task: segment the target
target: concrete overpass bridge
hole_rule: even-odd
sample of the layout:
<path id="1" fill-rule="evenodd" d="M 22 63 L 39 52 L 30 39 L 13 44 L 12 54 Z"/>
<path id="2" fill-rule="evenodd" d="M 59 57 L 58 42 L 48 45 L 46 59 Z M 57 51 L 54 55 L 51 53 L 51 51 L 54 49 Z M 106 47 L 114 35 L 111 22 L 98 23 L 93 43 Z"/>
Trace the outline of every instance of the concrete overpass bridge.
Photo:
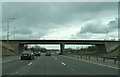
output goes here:
<path id="1" fill-rule="evenodd" d="M 119 41 L 113 41 L 99 40 L 9 40 L 9 45 L 14 48 L 14 49 L 16 52 L 17 54 L 18 52 L 21 53 L 23 51 L 24 47 L 24 45 L 29 44 L 59 44 L 60 45 L 61 53 L 65 52 L 64 51 L 65 46 L 64 48 L 64 46 L 67 44 L 71 45 L 70 44 L 74 45 L 72 44 L 77 45 L 96 45 L 97 49 L 98 52 L 101 53 L 105 53 L 109 52 L 117 47 L 118 47 L 118 45 Z M 7 40 L 2 40 L 3 43 L 7 43 Z"/>

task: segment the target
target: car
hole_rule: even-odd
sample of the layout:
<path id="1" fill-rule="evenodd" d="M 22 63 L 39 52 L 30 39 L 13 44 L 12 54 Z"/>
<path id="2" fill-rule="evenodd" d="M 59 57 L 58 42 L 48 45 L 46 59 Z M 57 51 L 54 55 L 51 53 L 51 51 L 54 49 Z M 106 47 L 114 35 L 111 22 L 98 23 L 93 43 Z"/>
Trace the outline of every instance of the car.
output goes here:
<path id="1" fill-rule="evenodd" d="M 34 56 L 37 56 L 37 52 L 34 52 Z"/>
<path id="2" fill-rule="evenodd" d="M 46 56 L 51 56 L 51 52 L 46 52 Z"/>
<path id="3" fill-rule="evenodd" d="M 40 56 L 40 52 L 34 52 L 35 57 L 36 56 Z"/>
<path id="4" fill-rule="evenodd" d="M 22 52 L 21 56 L 21 60 L 30 59 L 30 60 L 34 59 L 34 55 L 33 52 L 29 51 L 26 51 Z"/>
<path id="5" fill-rule="evenodd" d="M 38 56 L 42 55 L 41 54 L 41 52 L 38 52 Z"/>

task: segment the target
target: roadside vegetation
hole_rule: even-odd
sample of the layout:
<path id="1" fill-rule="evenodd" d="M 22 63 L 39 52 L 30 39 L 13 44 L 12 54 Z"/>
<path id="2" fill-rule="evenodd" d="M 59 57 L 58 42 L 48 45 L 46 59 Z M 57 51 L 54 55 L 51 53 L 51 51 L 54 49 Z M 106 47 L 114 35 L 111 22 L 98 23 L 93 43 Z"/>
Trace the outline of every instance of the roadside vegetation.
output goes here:
<path id="1" fill-rule="evenodd" d="M 36 46 L 29 48 L 25 47 L 25 50 L 29 50 L 33 52 L 39 52 L 39 51 L 44 53 L 47 52 L 47 49 L 43 47 L 36 45 Z"/>
<path id="2" fill-rule="evenodd" d="M 7 48 L 3 47 L 2 48 L 2 55 L 5 56 L 6 55 L 6 51 L 7 53 L 9 55 L 15 55 L 14 51 L 10 50 L 8 52 L 7 51 Z"/>

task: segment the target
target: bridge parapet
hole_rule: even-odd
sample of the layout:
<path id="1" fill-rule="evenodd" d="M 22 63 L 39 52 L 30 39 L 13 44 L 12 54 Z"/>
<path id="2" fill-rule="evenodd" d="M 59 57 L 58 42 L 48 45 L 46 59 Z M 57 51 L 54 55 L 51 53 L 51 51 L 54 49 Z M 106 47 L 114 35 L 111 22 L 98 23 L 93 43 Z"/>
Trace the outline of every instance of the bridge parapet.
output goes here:
<path id="1" fill-rule="evenodd" d="M 108 41 L 94 40 L 9 40 L 9 45 L 14 48 L 15 51 L 18 52 L 20 51 L 18 50 L 22 51 L 24 44 L 60 44 L 61 48 L 61 51 L 64 51 L 64 45 L 67 44 L 74 44 L 83 45 L 81 44 L 90 45 L 97 45 L 97 46 L 99 50 L 99 51 L 104 52 L 104 51 L 107 52 L 105 51 L 109 52 L 114 49 L 118 46 L 118 42 L 120 41 Z M 7 42 L 7 40 L 3 40 L 2 42 Z M 102 49 L 104 50 L 101 50 Z"/>

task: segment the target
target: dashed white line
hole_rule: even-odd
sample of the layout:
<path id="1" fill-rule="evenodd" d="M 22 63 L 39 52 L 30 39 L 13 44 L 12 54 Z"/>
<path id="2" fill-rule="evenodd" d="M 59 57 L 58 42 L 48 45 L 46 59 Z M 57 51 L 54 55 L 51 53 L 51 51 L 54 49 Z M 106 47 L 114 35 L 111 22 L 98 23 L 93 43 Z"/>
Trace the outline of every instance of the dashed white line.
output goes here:
<path id="1" fill-rule="evenodd" d="M 28 65 L 30 65 L 28 66 L 32 65 L 32 63 L 31 61 Z"/>
<path id="2" fill-rule="evenodd" d="M 67 65 L 65 63 L 61 62 L 63 65 Z"/>

